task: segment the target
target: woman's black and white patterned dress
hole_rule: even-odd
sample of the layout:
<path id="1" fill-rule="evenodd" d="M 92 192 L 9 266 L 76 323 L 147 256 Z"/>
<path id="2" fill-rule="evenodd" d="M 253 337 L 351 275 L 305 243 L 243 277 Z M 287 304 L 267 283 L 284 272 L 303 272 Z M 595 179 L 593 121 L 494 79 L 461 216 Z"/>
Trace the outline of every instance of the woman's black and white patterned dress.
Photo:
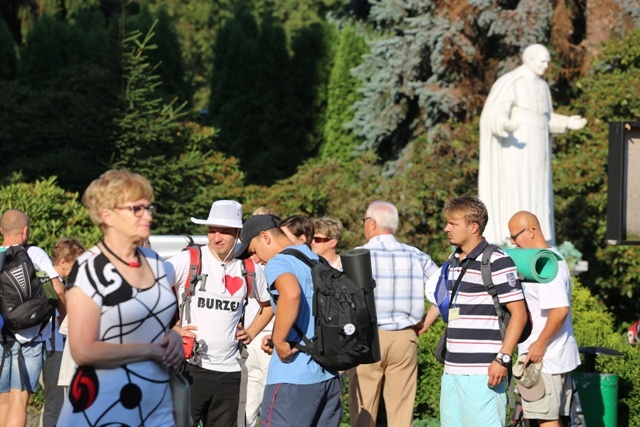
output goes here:
<path id="1" fill-rule="evenodd" d="M 60 426 L 174 426 L 172 401 L 167 367 L 155 361 L 147 360 L 127 364 L 116 368 L 98 369 L 88 366 L 79 366 L 73 377 L 58 422 Z M 78 287 L 99 306 L 101 311 L 99 336 L 102 341 L 116 344 L 160 342 L 171 327 L 177 307 L 176 298 L 167 280 L 162 261 L 156 253 L 146 248 L 140 248 L 142 254 L 150 265 L 156 279 L 154 285 L 147 289 L 139 290 L 129 285 L 96 245 L 78 258 L 69 277 L 67 288 Z"/>

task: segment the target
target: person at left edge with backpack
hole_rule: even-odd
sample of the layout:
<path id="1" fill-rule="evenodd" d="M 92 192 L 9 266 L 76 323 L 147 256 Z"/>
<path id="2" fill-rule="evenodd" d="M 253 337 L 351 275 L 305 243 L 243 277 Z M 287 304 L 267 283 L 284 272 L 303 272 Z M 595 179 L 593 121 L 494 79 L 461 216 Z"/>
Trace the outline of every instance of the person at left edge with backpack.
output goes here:
<path id="1" fill-rule="evenodd" d="M 260 425 L 275 427 L 309 427 L 313 426 L 338 427 L 341 417 L 341 387 L 338 373 L 325 370 L 308 355 L 299 351 L 293 346 L 301 341 L 301 336 L 295 331 L 294 324 L 308 337 L 314 336 L 315 325 L 311 307 L 314 293 L 311 270 L 305 263 L 294 256 L 280 253 L 283 249 L 292 248 L 301 252 L 309 258 L 317 261 L 318 257 L 306 244 L 294 244 L 281 229 L 279 219 L 272 215 L 253 215 L 245 222 L 241 235 L 241 242 L 235 251 L 237 259 L 258 258 L 261 263 L 266 263 L 265 272 L 269 289 L 275 303 L 275 319 L 272 336 L 263 338 L 263 350 L 274 353 L 270 362 L 260 416 Z"/>
<path id="2" fill-rule="evenodd" d="M 201 278 L 194 286 L 190 302 L 185 307 L 185 313 L 181 313 L 182 327 L 174 327 L 181 335 L 193 337 L 200 344 L 195 356 L 187 360 L 184 374 L 191 384 L 191 410 L 194 421 L 205 427 L 237 427 L 241 383 L 240 346 L 249 343 L 268 323 L 273 316 L 263 271 L 260 265 L 255 265 L 255 275 L 250 296 L 243 261 L 234 258 L 234 252 L 242 227 L 242 204 L 231 200 L 218 200 L 213 203 L 207 219 L 191 218 L 192 222 L 207 226 L 208 245 L 200 248 Z M 168 276 L 173 276 L 172 284 L 177 291 L 180 307 L 183 307 L 186 281 L 190 279 L 190 253 L 186 250 L 167 260 L 165 264 Z M 241 323 L 248 296 L 256 299 L 262 309 L 247 328 Z"/>
<path id="3" fill-rule="evenodd" d="M 19 331 L 13 331 L 3 330 L 3 348 L 10 350 L 3 358 L 4 362 L 0 376 L 0 426 L 24 426 L 26 422 L 26 413 L 29 397 L 35 391 L 45 357 L 45 342 L 50 338 L 51 328 L 38 325 Z M 3 246 L 27 245 L 30 231 L 30 221 L 26 213 L 18 209 L 10 209 L 4 212 L 0 220 L 0 231 L 3 236 Z M 61 321 L 66 313 L 64 306 L 64 287 L 49 257 L 44 250 L 36 246 L 27 246 L 27 253 L 37 271 L 44 271 L 52 279 L 52 283 L 59 297 L 58 302 L 58 310 Z M 21 345 L 24 365 L 20 367 L 19 353 Z M 21 378 L 20 370 L 24 372 L 24 378 Z"/>

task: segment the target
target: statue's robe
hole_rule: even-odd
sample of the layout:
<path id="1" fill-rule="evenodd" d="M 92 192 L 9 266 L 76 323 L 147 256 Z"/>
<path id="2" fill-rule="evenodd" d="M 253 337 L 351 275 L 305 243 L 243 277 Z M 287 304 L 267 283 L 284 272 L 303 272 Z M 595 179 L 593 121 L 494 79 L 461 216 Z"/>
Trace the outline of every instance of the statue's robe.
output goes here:
<path id="1" fill-rule="evenodd" d="M 485 103 L 481 116 L 480 125 L 479 197 L 487 205 L 489 220 L 483 236 L 491 243 L 501 244 L 509 240 L 508 220 L 518 211 L 529 211 L 538 217 L 544 235 L 550 244 L 555 244 L 553 194 L 551 160 L 551 133 L 562 133 L 566 131 L 569 117 L 553 113 L 550 91 L 546 81 L 532 72 L 525 64 L 501 77 L 494 83 Z M 508 119 L 519 124 L 518 129 L 504 138 L 497 135 Z"/>

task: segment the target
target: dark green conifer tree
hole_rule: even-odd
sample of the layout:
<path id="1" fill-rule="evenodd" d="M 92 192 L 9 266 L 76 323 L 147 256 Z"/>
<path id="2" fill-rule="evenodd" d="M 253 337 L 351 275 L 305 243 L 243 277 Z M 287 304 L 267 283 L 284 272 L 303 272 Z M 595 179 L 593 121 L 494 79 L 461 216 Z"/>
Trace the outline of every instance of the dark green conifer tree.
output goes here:
<path id="1" fill-rule="evenodd" d="M 145 36 L 137 30 L 129 33 L 122 42 L 123 90 L 121 94 L 118 116 L 115 121 L 115 137 L 116 151 L 112 167 L 129 169 L 137 172 L 148 178 L 153 185 L 158 209 L 158 218 L 155 222 L 155 232 L 161 234 L 176 234 L 192 232 L 188 218 L 194 212 L 207 211 L 213 197 L 240 199 L 240 183 L 243 178 L 234 160 L 228 160 L 220 153 L 212 152 L 214 131 L 185 121 L 185 103 L 178 105 L 175 100 L 169 103 L 165 102 L 162 95 L 161 79 L 156 73 L 156 68 L 150 64 L 147 51 L 155 46 L 152 42 L 153 26 Z"/>
<path id="2" fill-rule="evenodd" d="M 259 137 L 258 141 L 249 141 L 249 156 L 241 160 L 241 164 L 248 164 L 247 177 L 250 182 L 265 184 L 270 184 L 276 180 L 293 174 L 306 152 L 305 132 L 302 126 L 300 106 L 295 100 L 294 87 L 292 83 L 291 61 L 287 47 L 285 32 L 281 25 L 275 23 L 271 17 L 264 16 L 261 23 L 255 60 L 258 76 L 255 87 L 255 101 L 260 112 Z"/>
<path id="3" fill-rule="evenodd" d="M 71 23 L 46 14 L 36 23 L 28 34 L 26 44 L 22 46 L 16 81 L 0 89 L 4 108 L 0 107 L 5 121 L 0 139 L 0 155 L 12 159 L 1 166 L 5 176 L 14 171 L 21 171 L 25 179 L 30 180 L 56 175 L 61 186 L 74 191 L 82 191 L 98 172 L 104 169 L 113 150 L 110 137 L 112 120 L 115 109 L 115 98 L 119 84 L 112 58 L 112 51 L 107 38 L 105 21 L 98 10 L 80 12 Z"/>
<path id="4" fill-rule="evenodd" d="M 175 101 L 168 104 L 164 103 L 161 92 L 162 83 L 155 66 L 150 63 L 147 52 L 156 48 L 152 41 L 154 27 L 153 25 L 144 36 L 138 29 L 128 33 L 122 43 L 123 47 L 122 66 L 122 86 L 123 90 L 120 94 L 120 114 L 116 121 L 116 145 L 117 151 L 114 164 L 120 166 L 136 167 L 137 162 L 148 162 L 148 159 L 165 156 L 172 159 L 181 151 L 179 145 L 173 143 L 181 125 L 180 119 L 185 116 L 184 107 Z"/>
<path id="5" fill-rule="evenodd" d="M 355 149 L 362 141 L 355 136 L 352 130 L 345 126 L 353 119 L 352 105 L 362 97 L 357 91 L 360 81 L 352 74 L 351 70 L 363 61 L 363 56 L 367 51 L 365 40 L 354 25 L 346 25 L 338 31 L 337 51 L 328 86 L 327 120 L 324 129 L 324 142 L 320 149 L 320 158 L 337 158 L 347 161 L 351 160 Z"/>
<path id="6" fill-rule="evenodd" d="M 6 23 L 2 17 L 0 17 L 0 80 L 9 80 L 15 77 L 17 63 L 17 59 L 14 40 Z"/>
<path id="7" fill-rule="evenodd" d="M 264 16 L 259 27 L 247 7 L 239 2 L 232 18 L 219 30 L 214 48 L 214 69 L 212 81 L 212 93 L 209 112 L 214 125 L 219 131 L 221 147 L 226 153 L 239 159 L 249 181 L 253 183 L 269 184 L 275 180 L 293 174 L 307 152 L 304 130 L 301 125 L 300 105 L 295 101 L 291 79 L 291 61 L 287 47 L 285 31 L 268 16 Z"/>
<path id="8" fill-rule="evenodd" d="M 155 22 L 153 39 L 153 43 L 157 48 L 148 50 L 147 53 L 150 64 L 157 66 L 156 73 L 161 79 L 163 92 L 167 94 L 169 98 L 178 97 L 180 101 L 191 102 L 191 87 L 185 80 L 185 66 L 176 32 L 172 24 L 171 19 L 164 7 L 160 7 L 156 13 L 152 13 L 147 7 L 143 7 L 139 13 L 131 17 L 131 23 L 127 25 L 131 30 L 137 29 L 146 34 Z"/>
<path id="9" fill-rule="evenodd" d="M 488 89 L 497 76 L 517 65 L 522 48 L 534 43 L 548 43 L 553 7 L 551 1 L 533 1 L 505 2 L 497 0 L 457 0 L 453 3 L 400 1 L 392 2 L 374 2 L 366 19 L 380 34 L 371 44 L 371 52 L 355 71 L 362 84 L 361 91 L 364 97 L 356 102 L 354 118 L 351 123 L 356 134 L 365 140 L 361 148 L 376 150 L 385 159 L 396 158 L 409 141 L 432 128 L 436 124 L 451 120 L 465 121 L 469 117 L 479 113 Z"/>
<path id="10" fill-rule="evenodd" d="M 245 4 L 237 2 L 233 17 L 226 21 L 216 35 L 216 42 L 213 48 L 213 70 L 209 114 L 215 127 L 219 130 L 219 139 L 223 152 L 240 159 L 243 169 L 247 170 L 247 158 L 259 151 L 261 115 L 260 106 L 256 100 L 261 95 L 258 91 L 259 67 L 257 61 L 257 41 L 259 33 L 257 23 Z"/>
<path id="11" fill-rule="evenodd" d="M 117 60 L 114 40 L 109 39 L 108 27 L 106 19 L 98 9 L 85 9 L 78 12 L 72 21 L 65 21 L 46 13 L 36 22 L 31 30 L 26 36 L 26 41 L 21 50 L 19 65 L 19 74 L 20 80 L 33 86 L 45 87 L 50 79 L 56 79 L 60 72 L 67 68 L 84 66 L 113 68 Z"/>
<path id="12" fill-rule="evenodd" d="M 26 41 L 21 50 L 19 66 L 19 75 L 21 81 L 34 85 L 46 86 L 46 82 L 70 64 L 71 60 L 73 47 L 70 26 L 65 22 L 61 21 L 49 14 L 44 14 L 34 25 L 30 32 L 26 36 Z"/>
<path id="13" fill-rule="evenodd" d="M 326 119 L 328 84 L 335 54 L 334 46 L 337 36 L 334 27 L 329 23 L 311 25 L 302 29 L 296 33 L 291 43 L 292 56 L 291 81 L 294 98 L 293 102 L 298 103 L 297 111 L 299 115 L 300 129 L 304 134 L 304 145 L 300 147 L 305 151 L 305 157 L 316 154 L 324 138 L 324 130 Z"/>

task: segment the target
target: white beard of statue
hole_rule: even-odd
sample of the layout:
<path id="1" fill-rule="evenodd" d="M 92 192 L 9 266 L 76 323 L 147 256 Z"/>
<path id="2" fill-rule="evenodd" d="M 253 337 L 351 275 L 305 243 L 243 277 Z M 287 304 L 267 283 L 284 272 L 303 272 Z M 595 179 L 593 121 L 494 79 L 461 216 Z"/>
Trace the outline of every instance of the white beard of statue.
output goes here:
<path id="1" fill-rule="evenodd" d="M 489 220 L 483 235 L 489 243 L 503 244 L 509 240 L 508 221 L 518 211 L 529 211 L 539 218 L 543 234 L 551 245 L 555 243 L 551 157 L 551 133 L 562 133 L 569 129 L 580 129 L 586 125 L 586 120 L 579 116 L 566 116 L 553 113 L 550 91 L 546 81 L 541 77 L 546 69 L 550 59 L 549 53 L 543 45 L 535 44 L 526 48 L 523 54 L 523 65 L 499 78 L 493 85 L 485 103 L 480 120 L 479 198 L 487 205 Z"/>

